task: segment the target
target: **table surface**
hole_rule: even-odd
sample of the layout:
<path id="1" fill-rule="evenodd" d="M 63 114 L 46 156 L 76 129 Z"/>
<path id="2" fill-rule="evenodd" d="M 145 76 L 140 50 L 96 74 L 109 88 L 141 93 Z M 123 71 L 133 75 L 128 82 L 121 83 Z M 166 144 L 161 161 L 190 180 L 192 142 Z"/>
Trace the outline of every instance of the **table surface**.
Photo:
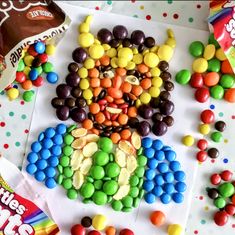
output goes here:
<path id="1" fill-rule="evenodd" d="M 205 162 L 199 166 L 198 174 L 195 186 L 194 186 L 192 202 L 186 230 L 186 235 L 201 234 L 207 234 L 220 235 L 224 232 L 228 235 L 234 234 L 235 228 L 235 220 L 231 219 L 225 227 L 218 227 L 213 224 L 213 215 L 216 210 L 212 203 L 206 195 L 206 187 L 210 187 L 209 176 L 215 172 L 220 172 L 225 169 L 232 170 L 235 163 L 233 159 L 233 143 L 235 140 L 233 133 L 235 129 L 233 128 L 235 120 L 235 111 L 233 111 L 233 105 L 220 101 L 211 100 L 210 108 L 215 112 L 216 119 L 226 121 L 228 127 L 224 134 L 224 138 L 223 142 L 215 145 L 220 151 L 220 156 L 218 159 Z M 208 26 L 206 20 L 208 16 L 208 2 L 204 1 L 175 1 L 171 0 L 165 1 L 133 1 L 93 1 L 86 2 L 66 1 L 72 4 L 76 4 L 80 6 L 131 16 L 153 21 L 157 21 L 189 27 L 197 29 L 208 30 Z M 11 102 L 7 100 L 6 96 L 3 91 L 0 95 L 0 152 L 6 158 L 21 168 L 28 136 L 32 115 L 34 108 L 34 102 L 29 103 L 25 103 L 21 100 Z"/>

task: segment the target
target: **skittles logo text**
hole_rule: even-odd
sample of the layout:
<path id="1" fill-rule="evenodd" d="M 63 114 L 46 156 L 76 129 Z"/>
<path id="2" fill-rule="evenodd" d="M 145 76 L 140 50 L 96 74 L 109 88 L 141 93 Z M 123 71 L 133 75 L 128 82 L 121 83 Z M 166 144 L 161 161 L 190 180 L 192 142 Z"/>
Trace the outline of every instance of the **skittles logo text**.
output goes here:
<path id="1" fill-rule="evenodd" d="M 226 31 L 229 33 L 230 33 L 230 37 L 233 39 L 232 44 L 234 47 L 235 45 L 235 8 L 233 8 L 233 12 L 234 12 L 231 19 L 229 20 L 228 24 L 225 24 Z"/>
<path id="2" fill-rule="evenodd" d="M 0 187 L 0 231 L 3 231 L 3 234 L 8 235 L 34 235 L 35 233 L 33 227 L 28 224 L 24 224 L 22 221 L 22 216 L 25 212 L 26 210 L 25 206 L 21 205 L 18 200 L 15 199 L 15 194 L 11 193 L 1 186 Z"/>

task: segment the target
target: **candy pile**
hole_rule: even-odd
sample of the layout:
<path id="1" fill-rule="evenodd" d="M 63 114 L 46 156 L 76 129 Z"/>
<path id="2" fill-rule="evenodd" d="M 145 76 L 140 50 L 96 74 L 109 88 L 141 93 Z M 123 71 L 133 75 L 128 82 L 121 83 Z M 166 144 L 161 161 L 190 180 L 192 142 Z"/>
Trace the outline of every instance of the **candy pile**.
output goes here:
<path id="1" fill-rule="evenodd" d="M 225 170 L 219 174 L 215 173 L 216 174 L 211 175 L 210 182 L 215 186 L 219 186 L 216 188 L 208 188 L 207 191 L 209 197 L 214 200 L 214 205 L 220 210 L 214 214 L 214 221 L 218 226 L 222 226 L 226 224 L 228 221 L 229 216 L 234 216 L 235 214 L 235 188 L 234 183 L 232 180 L 233 173 L 229 170 Z M 226 182 L 222 183 L 221 182 L 222 180 Z"/>
<path id="2" fill-rule="evenodd" d="M 199 102 L 203 103 L 207 101 L 210 96 L 215 99 L 224 99 L 229 102 L 235 102 L 235 88 L 233 88 L 234 84 L 234 76 L 233 71 L 222 49 L 214 38 L 214 34 L 211 34 L 208 40 L 208 45 L 204 46 L 203 42 L 197 41 L 192 42 L 189 47 L 189 52 L 195 59 L 192 65 L 193 75 L 188 69 L 184 69 L 178 72 L 175 77 L 176 81 L 180 84 L 185 85 L 189 83 L 191 87 L 196 89 L 195 94 L 195 99 Z"/>
<path id="3" fill-rule="evenodd" d="M 176 203 L 182 203 L 184 198 L 182 193 L 186 191 L 187 185 L 184 183 L 185 179 L 185 173 L 181 169 L 181 165 L 176 159 L 176 153 L 168 146 L 164 146 L 161 140 L 153 140 L 147 136 L 146 138 L 142 139 L 143 155 L 147 157 L 147 169 L 145 173 L 145 180 L 143 185 L 143 189 L 147 192 L 144 197 L 146 202 L 150 204 L 155 202 L 157 197 L 159 197 L 162 203 L 167 204 L 172 200 Z"/>
<path id="4" fill-rule="evenodd" d="M 22 97 L 24 101 L 29 102 L 33 100 L 34 95 L 34 91 L 31 90 L 33 86 L 38 87 L 42 86 L 44 82 L 43 73 L 45 73 L 47 81 L 52 84 L 56 83 L 58 79 L 58 75 L 54 72 L 54 68 L 52 63 L 48 61 L 48 56 L 55 54 L 55 49 L 54 45 L 50 44 L 46 44 L 42 41 L 38 41 L 27 48 L 23 50 L 21 59 L 20 60 L 18 66 L 14 83 L 10 85 L 5 89 L 7 95 L 10 100 L 14 100 L 19 97 L 20 93 L 19 84 L 24 91 Z"/>
<path id="5" fill-rule="evenodd" d="M 174 105 L 170 98 L 170 91 L 174 90 L 174 85 L 171 81 L 171 75 L 168 71 L 169 67 L 168 61 L 172 58 L 176 42 L 172 31 L 168 29 L 168 38 L 164 45 L 156 45 L 154 37 L 146 37 L 143 31 L 135 29 L 128 38 L 128 31 L 125 26 L 118 25 L 113 28 L 112 32 L 108 29 L 104 28 L 100 29 L 97 34 L 97 38 L 89 32 L 92 16 L 87 16 L 84 22 L 79 25 L 79 32 L 78 41 L 80 46 L 73 51 L 72 55 L 73 61 L 68 66 L 69 73 L 66 78 L 66 83 L 58 85 L 56 91 L 57 97 L 53 98 L 51 102 L 53 107 L 56 108 L 56 114 L 59 119 L 64 121 L 70 118 L 76 122 L 82 123 L 87 122 L 82 125 L 86 128 L 94 128 L 99 135 L 105 137 L 110 137 L 115 144 L 121 139 L 129 138 L 132 133 L 125 129 L 134 128 L 142 136 L 147 136 L 152 131 L 155 135 L 160 136 L 164 135 L 169 127 L 173 125 L 174 119 L 171 115 L 174 110 Z"/>

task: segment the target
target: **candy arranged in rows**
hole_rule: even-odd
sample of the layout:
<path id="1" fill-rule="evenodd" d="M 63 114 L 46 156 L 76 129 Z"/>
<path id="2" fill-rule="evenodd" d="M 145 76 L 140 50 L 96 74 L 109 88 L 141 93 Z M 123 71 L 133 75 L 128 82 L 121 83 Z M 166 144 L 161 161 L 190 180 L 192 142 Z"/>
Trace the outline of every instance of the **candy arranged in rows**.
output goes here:
<path id="1" fill-rule="evenodd" d="M 66 83 L 59 84 L 56 90 L 57 97 L 53 98 L 51 102 L 53 107 L 56 108 L 56 114 L 59 119 L 64 121 L 70 118 L 76 122 L 83 123 L 88 128 L 94 128 L 102 136 L 110 137 L 117 142 L 121 139 L 122 135 L 120 132 L 131 127 L 136 130 L 142 136 L 146 136 L 152 131 L 155 135 L 160 136 L 164 135 L 169 127 L 173 125 L 174 120 L 171 115 L 174 110 L 174 104 L 171 100 L 170 91 L 174 90 L 174 85 L 171 81 L 171 75 L 169 71 L 169 61 L 173 55 L 173 49 L 175 46 L 175 39 L 172 31 L 168 29 L 168 38 L 164 45 L 157 45 L 154 38 L 145 36 L 144 32 L 140 30 L 134 30 L 128 38 L 128 29 L 123 25 L 118 25 L 113 28 L 112 33 L 108 28 L 103 28 L 99 30 L 96 38 L 90 31 L 91 16 L 88 16 L 83 23 L 80 23 L 78 41 L 80 46 L 73 51 L 72 55 L 73 61 L 68 66 L 69 73 L 65 78 Z M 130 132 L 122 134 L 129 136 Z"/>

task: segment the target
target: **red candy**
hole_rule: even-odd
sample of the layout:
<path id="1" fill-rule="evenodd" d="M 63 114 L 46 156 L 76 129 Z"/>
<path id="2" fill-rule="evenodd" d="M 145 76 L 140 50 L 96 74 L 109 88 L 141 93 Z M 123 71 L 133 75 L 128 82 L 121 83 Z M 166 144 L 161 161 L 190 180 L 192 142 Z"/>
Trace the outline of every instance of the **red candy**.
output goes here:
<path id="1" fill-rule="evenodd" d="M 200 117 L 202 122 L 206 124 L 209 124 L 214 122 L 215 120 L 215 116 L 213 112 L 214 111 L 212 111 L 208 109 L 209 110 L 205 110 L 201 113 Z"/>
<path id="2" fill-rule="evenodd" d="M 195 93 L 195 98 L 198 102 L 203 103 L 207 101 L 209 99 L 210 95 L 209 89 L 202 87 L 200 88 L 198 88 Z"/>
<path id="3" fill-rule="evenodd" d="M 18 83 L 22 83 L 26 80 L 26 76 L 24 72 L 16 72 L 16 76 L 15 79 Z"/>
<path id="4" fill-rule="evenodd" d="M 29 55 L 34 56 L 34 57 L 38 55 L 39 54 L 35 51 L 34 46 L 35 45 L 30 45 L 27 51 Z"/>
<path id="5" fill-rule="evenodd" d="M 220 175 L 215 173 L 216 174 L 211 175 L 210 180 L 213 185 L 217 185 L 220 184 L 221 180 L 221 176 Z"/>
<path id="6" fill-rule="evenodd" d="M 220 174 L 221 178 L 225 181 L 230 181 L 232 179 L 233 173 L 231 171 L 227 170 L 224 171 Z"/>
<path id="7" fill-rule="evenodd" d="M 190 80 L 190 86 L 193 88 L 199 88 L 203 86 L 203 78 L 202 74 L 198 73 L 193 73 Z"/>
<path id="8" fill-rule="evenodd" d="M 203 139 L 200 139 L 197 143 L 197 147 L 201 150 L 206 150 L 208 146 L 208 144 L 207 140 Z"/>
<path id="9" fill-rule="evenodd" d="M 86 235 L 101 235 L 101 233 L 95 230 L 93 230 L 87 233 L 89 234 Z"/>
<path id="10" fill-rule="evenodd" d="M 134 235 L 134 232 L 129 229 L 124 229 L 120 231 L 119 235 Z"/>
<path id="11" fill-rule="evenodd" d="M 37 79 L 32 82 L 34 86 L 39 87 L 43 85 L 44 81 L 43 77 L 42 76 L 38 76 Z"/>
<path id="12" fill-rule="evenodd" d="M 215 213 L 214 218 L 214 222 L 219 226 L 224 226 L 228 221 L 228 214 L 224 211 L 219 211 Z"/>
<path id="13" fill-rule="evenodd" d="M 199 151 L 196 156 L 196 157 L 199 162 L 203 162 L 206 161 L 207 157 L 207 152 L 203 151 Z"/>
<path id="14" fill-rule="evenodd" d="M 227 214 L 232 216 L 235 215 L 235 205 L 231 204 L 227 204 L 225 207 L 225 212 L 226 210 Z"/>
<path id="15" fill-rule="evenodd" d="M 85 235 L 86 234 L 86 230 L 85 229 L 82 225 L 78 224 L 74 225 L 71 229 L 71 235 Z"/>
<path id="16" fill-rule="evenodd" d="M 36 57 L 39 58 L 41 63 L 43 64 L 47 62 L 48 60 L 48 55 L 44 53 L 45 54 L 41 54 Z"/>

